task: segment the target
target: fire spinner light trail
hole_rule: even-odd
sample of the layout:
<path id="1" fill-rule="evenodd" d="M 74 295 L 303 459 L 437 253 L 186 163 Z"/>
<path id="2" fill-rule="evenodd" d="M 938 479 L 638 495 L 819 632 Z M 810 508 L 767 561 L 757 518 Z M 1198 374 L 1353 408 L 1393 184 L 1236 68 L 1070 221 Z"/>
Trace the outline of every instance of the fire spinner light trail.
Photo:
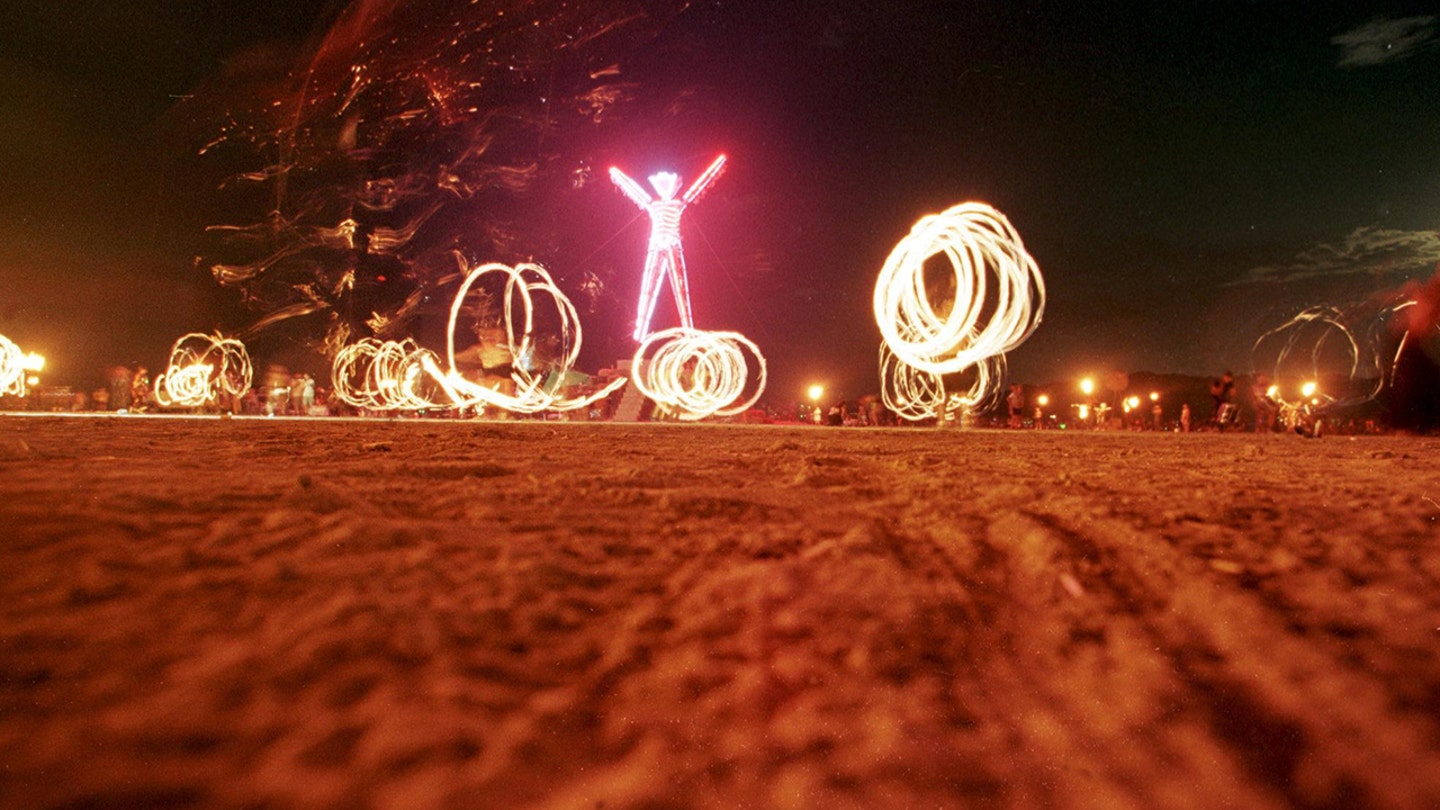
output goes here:
<path id="1" fill-rule="evenodd" d="M 514 412 L 566 411 L 585 407 L 609 395 L 627 383 L 627 378 L 621 377 L 583 399 L 562 397 L 545 386 L 546 374 L 535 375 L 519 359 L 533 355 L 535 300 L 536 293 L 550 297 L 558 317 L 560 334 L 560 350 L 549 372 L 562 379 L 574 366 L 581 348 L 581 332 L 578 314 L 573 304 L 554 283 L 547 271 L 538 265 L 522 264 L 512 267 L 497 263 L 490 263 L 469 269 L 452 304 L 448 328 L 447 345 L 448 370 L 443 370 L 432 357 L 421 358 L 424 367 L 444 389 L 452 405 L 459 407 L 491 406 Z M 509 352 L 516 359 L 511 376 L 517 393 L 510 395 L 469 380 L 459 373 L 456 362 L 455 329 L 465 299 L 474 284 L 487 276 L 499 276 L 504 279 L 503 312 Z M 522 313 L 521 328 L 517 336 L 515 310 L 517 303 Z"/>
<path id="2" fill-rule="evenodd" d="M 1413 299 L 1384 306 L 1377 312 L 1363 313 L 1347 312 L 1332 306 L 1315 306 L 1302 311 L 1284 324 L 1263 334 L 1252 347 L 1252 369 L 1267 369 L 1276 385 L 1272 398 L 1284 408 L 1306 405 L 1349 406 L 1374 400 L 1393 379 L 1395 368 L 1410 336 L 1408 332 L 1403 335 L 1392 358 L 1383 356 L 1383 333 L 1389 320 L 1408 308 L 1417 305 Z M 1343 389 L 1314 396 L 1305 393 L 1297 400 L 1287 396 L 1304 381 L 1319 381 L 1341 382 Z"/>
<path id="3" fill-rule="evenodd" d="M 882 400 L 887 408 L 899 417 L 908 421 L 918 421 L 929 418 L 942 418 L 946 412 L 958 410 L 973 411 L 982 410 L 992 403 L 1000 388 L 999 381 L 1004 379 L 1006 368 L 1004 355 L 997 355 L 984 359 L 971 368 L 974 378 L 969 388 L 963 393 L 947 393 L 943 379 L 940 375 L 921 370 L 900 361 L 883 341 L 880 346 L 879 362 Z"/>
<path id="4" fill-rule="evenodd" d="M 154 389 L 157 403 L 165 407 L 201 407 L 216 403 L 221 392 L 237 398 L 249 390 L 253 377 L 253 368 L 246 348 L 239 340 L 200 333 L 191 333 L 180 337 L 173 346 L 167 371 L 156 378 Z"/>
<path id="5" fill-rule="evenodd" d="M 876 282 L 873 313 L 884 338 L 880 355 L 881 390 L 885 404 L 903 418 L 913 420 L 943 416 L 944 411 L 982 409 L 997 394 L 1005 373 L 1004 353 L 1023 343 L 1039 325 L 1045 304 L 1045 285 L 1039 269 L 1008 220 L 992 207 L 979 203 L 965 203 L 920 219 L 889 255 Z M 942 317 L 929 297 L 924 270 L 926 259 L 944 252 L 955 274 L 955 296 L 947 314 Z M 975 376 L 966 393 L 946 395 L 942 376 L 968 370 Z M 992 274 L 996 281 L 992 300 L 987 294 Z"/>
<path id="6" fill-rule="evenodd" d="M 697 199 L 713 182 L 723 169 L 726 159 L 725 155 L 720 155 L 679 198 L 675 196 L 680 186 L 680 176 L 669 172 L 656 173 L 648 178 L 658 197 L 653 197 L 635 181 L 613 166 L 609 170 L 610 178 L 628 198 L 649 215 L 652 225 L 646 256 L 636 320 L 633 336 L 636 341 L 643 341 L 647 335 L 658 299 L 662 280 L 668 276 L 682 327 L 694 329 L 680 229 L 681 217 L 686 207 Z"/>
<path id="7" fill-rule="evenodd" d="M 712 416 L 728 416 L 744 412 L 756 403 L 765 387 L 767 376 L 766 362 L 756 344 L 737 332 L 713 332 L 677 327 L 653 333 L 640 344 L 632 360 L 632 368 L 637 371 L 635 382 L 640 392 L 683 421 L 695 421 Z M 751 354 L 757 362 L 758 376 L 755 391 L 742 401 L 749 370 L 745 353 Z"/>
<path id="8" fill-rule="evenodd" d="M 903 363 L 934 374 L 956 373 L 986 358 L 1010 351 L 1029 337 L 1038 326 L 1044 311 L 1045 285 L 1037 265 L 1008 219 L 991 207 L 980 203 L 965 203 L 920 219 L 897 245 L 883 265 L 874 293 L 874 315 L 887 345 Z M 924 261 L 943 252 L 953 268 L 956 284 L 954 303 L 947 315 L 941 318 L 926 289 Z M 988 296 L 990 276 L 996 280 L 992 305 Z M 982 324 L 982 315 L 993 306 L 989 321 Z"/>
<path id="9" fill-rule="evenodd" d="M 0 396 L 13 394 L 19 396 L 25 396 L 25 358 L 19 346 L 3 335 L 0 335 Z"/>
<path id="10" fill-rule="evenodd" d="M 420 410 L 437 406 L 420 388 L 421 382 L 428 379 L 425 370 L 427 362 L 435 364 L 436 354 L 408 339 L 401 341 L 383 341 L 373 338 L 366 338 L 345 347 L 336 354 L 332 367 L 332 383 L 335 395 L 351 406 L 372 410 Z"/>

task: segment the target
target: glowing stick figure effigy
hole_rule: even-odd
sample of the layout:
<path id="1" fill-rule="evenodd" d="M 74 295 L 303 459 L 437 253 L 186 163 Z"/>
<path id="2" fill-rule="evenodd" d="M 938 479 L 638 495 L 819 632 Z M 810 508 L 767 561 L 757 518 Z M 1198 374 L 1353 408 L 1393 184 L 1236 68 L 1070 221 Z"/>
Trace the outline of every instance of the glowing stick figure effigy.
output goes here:
<path id="1" fill-rule="evenodd" d="M 522 264 L 512 267 L 495 262 L 468 269 L 452 305 L 448 327 L 447 350 L 448 369 L 442 369 L 432 356 L 422 356 L 421 363 L 444 390 L 453 405 L 461 408 L 488 405 L 514 412 L 566 411 L 585 407 L 609 395 L 627 383 L 623 376 L 585 397 L 559 396 L 547 382 L 548 375 L 535 373 L 522 362 L 516 362 L 511 373 L 515 388 L 513 395 L 467 379 L 459 372 L 456 360 L 455 329 L 466 297 L 476 283 L 488 276 L 499 276 L 504 282 L 502 296 L 505 331 L 510 356 L 517 359 L 532 356 L 535 344 L 535 300 L 537 296 L 548 297 L 553 304 L 559 331 L 559 350 L 550 371 L 554 379 L 562 379 L 573 367 L 581 349 L 581 334 L 578 315 L 573 304 L 554 283 L 547 271 L 538 265 Z M 515 308 L 522 312 L 518 331 Z"/>
<path id="2" fill-rule="evenodd" d="M 658 197 L 653 197 L 640 185 L 615 167 L 609 169 L 611 179 L 627 197 L 650 216 L 652 227 L 647 252 L 633 337 L 637 341 L 645 340 L 658 299 L 662 278 L 668 276 L 682 327 L 694 328 L 685 263 L 680 232 L 680 222 L 683 211 L 707 189 L 720 173 L 727 158 L 721 154 L 684 193 L 676 197 L 680 184 L 680 176 L 669 172 L 656 173 L 648 178 Z"/>
<path id="3" fill-rule="evenodd" d="M 1008 220 L 992 207 L 979 203 L 965 203 L 920 219 L 887 257 L 876 283 L 873 302 L 875 318 L 894 363 L 881 356 L 882 388 L 903 413 L 931 415 L 930 411 L 940 405 L 973 409 L 992 398 L 1003 376 L 1004 364 L 991 361 L 1024 342 L 1040 324 L 1045 304 L 1045 285 L 1039 269 Z M 954 278 L 953 302 L 933 302 L 925 271 L 925 261 L 941 253 L 948 259 Z M 943 382 L 903 370 L 901 366 L 931 375 L 953 374 L 973 368 L 976 377 L 967 394 L 945 398 Z"/>
<path id="4" fill-rule="evenodd" d="M 216 403 L 221 393 L 238 398 L 249 390 L 253 377 L 253 370 L 247 350 L 239 340 L 200 333 L 191 333 L 180 337 L 173 346 L 167 371 L 156 378 L 154 389 L 157 403 L 165 407 L 201 407 Z"/>
<path id="5" fill-rule="evenodd" d="M 632 360 L 632 368 L 638 371 L 634 380 L 640 392 L 683 421 L 695 421 L 711 416 L 730 416 L 746 411 L 757 402 L 766 384 L 767 372 L 765 359 L 753 342 L 736 332 L 710 332 L 679 327 L 652 333 L 640 344 Z M 749 373 L 746 352 L 756 358 L 758 375 L 753 393 L 742 400 Z"/>

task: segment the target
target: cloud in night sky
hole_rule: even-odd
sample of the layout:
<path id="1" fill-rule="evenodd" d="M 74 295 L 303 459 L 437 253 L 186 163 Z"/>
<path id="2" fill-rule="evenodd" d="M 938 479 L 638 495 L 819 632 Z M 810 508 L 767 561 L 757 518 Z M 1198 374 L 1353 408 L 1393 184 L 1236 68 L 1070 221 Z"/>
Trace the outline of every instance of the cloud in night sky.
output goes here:
<path id="1" fill-rule="evenodd" d="M 1338 67 L 1350 69 L 1385 64 L 1406 58 L 1437 44 L 1436 16 L 1416 16 L 1397 19 L 1381 18 L 1373 20 L 1332 38 L 1331 42 L 1342 49 Z"/>
<path id="2" fill-rule="evenodd" d="M 1251 268 L 1236 284 L 1259 283 L 1281 283 L 1312 278 L 1362 274 L 1388 275 L 1392 274 L 1425 275 L 1440 265 L 1440 230 L 1409 231 L 1370 226 L 1357 228 L 1342 240 L 1317 245 L 1302 252 L 1289 263 Z"/>

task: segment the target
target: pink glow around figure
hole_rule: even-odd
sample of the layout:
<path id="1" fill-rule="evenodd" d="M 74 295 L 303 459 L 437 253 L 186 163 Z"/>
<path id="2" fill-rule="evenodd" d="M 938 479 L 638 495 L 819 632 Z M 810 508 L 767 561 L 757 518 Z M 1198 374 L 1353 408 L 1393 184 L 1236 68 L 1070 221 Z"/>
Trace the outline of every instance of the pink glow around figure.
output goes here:
<path id="1" fill-rule="evenodd" d="M 668 275 L 682 327 L 694 329 L 680 229 L 681 216 L 686 207 L 700 196 L 721 172 L 726 160 L 721 154 L 681 196 L 675 197 L 681 183 L 678 175 L 668 172 L 657 173 L 648 178 L 658 197 L 653 197 L 640 185 L 617 168 L 610 168 L 609 173 L 612 180 L 627 197 L 650 216 L 652 225 L 633 336 L 636 341 L 643 341 L 650 331 L 649 327 L 658 299 L 662 278 Z"/>

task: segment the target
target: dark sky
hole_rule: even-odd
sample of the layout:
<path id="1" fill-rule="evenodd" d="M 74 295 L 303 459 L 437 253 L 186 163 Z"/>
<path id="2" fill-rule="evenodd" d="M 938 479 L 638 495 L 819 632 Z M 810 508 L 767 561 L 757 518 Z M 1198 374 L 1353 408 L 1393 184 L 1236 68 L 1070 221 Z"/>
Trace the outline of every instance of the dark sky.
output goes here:
<path id="1" fill-rule="evenodd" d="M 667 167 L 689 178 L 723 150 L 732 168 L 687 216 L 685 235 L 699 325 L 739 330 L 757 341 L 771 362 L 771 401 L 795 400 L 811 379 L 851 397 L 874 389 L 876 330 L 869 300 L 881 261 L 917 218 L 965 200 L 987 201 L 1010 217 L 1045 274 L 1050 302 L 1039 332 L 1009 356 L 1012 378 L 1033 383 L 1111 369 L 1202 374 L 1249 370 L 1251 343 L 1305 305 L 1346 305 L 1432 272 L 1440 259 L 1440 21 L 1421 5 L 1248 3 L 1141 4 L 878 2 L 698 2 L 674 14 L 656 3 L 607 4 L 645 35 L 588 56 L 582 69 L 612 68 L 631 99 L 606 120 L 553 131 L 530 190 L 485 206 L 523 244 L 524 255 L 475 255 L 474 260 L 533 258 L 571 280 L 593 271 L 607 286 L 585 324 L 593 354 L 622 354 L 645 235 L 632 207 L 603 181 L 603 167 L 616 162 L 636 177 Z M 199 147 L 243 129 L 269 99 L 294 99 L 281 77 L 309 60 L 348 6 L 331 2 L 9 2 L 0 50 L 0 334 L 52 358 L 52 381 L 91 385 L 108 363 L 159 363 L 182 332 L 237 329 L 260 316 L 211 279 L 209 225 L 260 221 L 275 194 L 236 195 L 230 175 L 265 168 L 264 150 Z M 480 63 L 433 51 L 451 80 L 470 69 L 481 84 L 544 56 L 503 52 L 516 33 Z M 478 3 L 474 30 L 495 26 L 500 10 L 545 27 L 547 3 Z M 254 346 L 303 365 L 306 324 L 298 319 Z M 473 207 L 425 225 L 432 248 L 465 243 L 443 232 L 469 226 Z M 548 98 L 564 64 L 511 87 L 508 92 Z M 394 72 L 411 51 L 362 43 L 357 51 Z M 356 39 L 384 39 L 392 28 L 357 26 Z M 588 166 L 601 181 L 557 183 Z M 652 10 L 640 24 L 628 10 Z"/>

